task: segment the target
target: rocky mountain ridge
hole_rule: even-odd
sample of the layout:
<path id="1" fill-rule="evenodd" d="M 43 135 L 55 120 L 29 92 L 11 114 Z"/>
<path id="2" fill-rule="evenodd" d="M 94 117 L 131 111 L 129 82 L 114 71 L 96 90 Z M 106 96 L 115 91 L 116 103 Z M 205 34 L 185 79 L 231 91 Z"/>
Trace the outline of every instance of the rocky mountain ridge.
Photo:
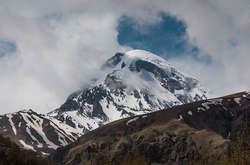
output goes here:
<path id="1" fill-rule="evenodd" d="M 63 146 L 75 141 L 81 134 L 71 127 L 65 124 L 61 123 L 57 120 L 50 117 L 46 115 L 39 114 L 31 110 L 25 110 L 14 113 L 7 114 L 3 115 L 0 115 L 0 134 L 6 137 L 10 137 L 12 141 L 16 142 L 18 144 L 24 148 L 40 152 L 46 154 L 53 152 L 57 147 Z"/>
<path id="2" fill-rule="evenodd" d="M 205 99 L 207 98 L 207 94 L 196 79 L 186 76 L 178 71 L 165 60 L 164 59 L 149 52 L 141 50 L 134 50 L 124 53 L 118 53 L 106 61 L 102 68 L 104 72 L 103 76 L 98 78 L 89 88 L 85 88 L 70 95 L 64 104 L 59 108 L 49 113 L 49 116 L 53 117 L 85 133 L 109 122 L 123 118 L 146 113 L 183 104 Z"/>

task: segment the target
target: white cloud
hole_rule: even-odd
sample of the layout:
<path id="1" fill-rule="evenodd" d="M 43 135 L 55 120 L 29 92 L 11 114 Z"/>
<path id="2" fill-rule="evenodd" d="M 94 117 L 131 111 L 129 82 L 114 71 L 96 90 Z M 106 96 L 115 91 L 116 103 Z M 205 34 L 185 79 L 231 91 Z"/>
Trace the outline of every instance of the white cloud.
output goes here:
<path id="1" fill-rule="evenodd" d="M 0 18 L 1 22 L 0 31 L 0 40 L 14 41 L 17 45 L 18 50 L 16 55 L 0 59 L 0 89 L 1 93 L 0 98 L 0 102 L 1 108 L 0 113 L 11 112 L 30 107 L 41 112 L 47 112 L 58 106 L 64 101 L 68 94 L 81 86 L 92 76 L 103 61 L 119 50 L 124 49 L 117 42 L 117 34 L 116 27 L 120 16 L 125 15 L 131 16 L 136 18 L 140 24 L 147 23 L 154 23 L 161 20 L 157 15 L 158 12 L 163 11 L 175 15 L 187 24 L 187 30 L 189 39 L 202 50 L 211 56 L 215 62 L 213 69 L 208 66 L 201 66 L 197 61 L 178 59 L 178 64 L 185 63 L 185 70 L 193 69 L 204 84 L 213 90 L 215 95 L 233 92 L 244 89 L 249 89 L 250 85 L 250 78 L 247 74 L 248 63 L 250 59 L 249 53 L 250 49 L 248 45 L 250 42 L 250 18 L 249 9 L 250 5 L 248 0 L 224 0 L 218 1 L 210 0 L 206 1 L 192 0 L 187 1 L 165 0 L 152 1 L 146 0 L 129 0 L 125 1 L 119 0 L 116 1 L 106 0 L 101 1 L 93 0 L 70 1 L 66 0 L 40 0 L 36 1 L 22 0 L 9 0 L 0 2 Z"/>
<path id="2" fill-rule="evenodd" d="M 0 14 L 4 23 L 0 31 L 0 39 L 7 39 L 16 42 L 18 51 L 16 56 L 12 58 L 7 57 L 1 60 L 0 73 L 1 73 L 0 82 L 0 91 L 3 92 L 0 96 L 0 104 L 3 108 L 0 112 L 16 111 L 25 108 L 32 108 L 38 111 L 43 112 L 49 111 L 63 103 L 63 102 L 69 94 L 84 84 L 93 76 L 104 60 L 108 58 L 118 50 L 121 49 L 116 40 L 117 33 L 116 30 L 116 18 L 113 14 L 105 13 L 98 15 L 81 12 L 77 12 L 63 13 L 57 17 L 48 13 L 41 14 L 40 11 L 34 11 L 31 13 L 24 13 L 16 8 L 9 8 Z M 36 4 L 35 7 L 40 4 Z"/>
<path id="3" fill-rule="evenodd" d="M 250 86 L 250 78 L 247 74 L 250 57 L 249 53 L 250 49 L 249 45 L 250 41 L 250 1 L 244 0 L 237 1 L 227 0 L 216 1 L 212 0 L 204 1 L 193 0 L 191 1 L 186 1 L 178 4 L 172 3 L 169 9 L 170 13 L 174 13 L 184 20 L 188 26 L 187 30 L 190 40 L 202 50 L 206 53 L 210 55 L 215 62 L 216 65 L 205 67 L 200 71 L 202 74 L 200 78 L 210 89 L 216 95 L 228 94 L 232 92 L 238 92 L 241 90 L 249 90 Z M 195 65 L 191 63 L 190 68 L 195 69 Z M 212 69 L 208 67 L 214 67 Z"/>

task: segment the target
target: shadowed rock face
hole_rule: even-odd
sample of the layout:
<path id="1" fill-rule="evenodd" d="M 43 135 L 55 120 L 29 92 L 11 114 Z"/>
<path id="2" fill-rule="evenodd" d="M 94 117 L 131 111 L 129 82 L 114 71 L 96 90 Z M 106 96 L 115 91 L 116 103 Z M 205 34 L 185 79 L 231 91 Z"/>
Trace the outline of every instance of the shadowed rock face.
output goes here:
<path id="1" fill-rule="evenodd" d="M 174 68 L 170 68 L 173 70 L 171 72 L 167 74 L 164 70 L 160 68 L 156 65 L 146 61 L 140 60 L 139 60 L 135 62 L 136 71 L 139 72 L 143 69 L 151 73 L 162 83 L 164 87 L 173 93 L 174 93 L 175 90 L 186 90 L 188 91 L 197 86 L 198 82 L 197 80 L 189 77 L 185 77 L 184 81 L 183 78 L 179 75 L 175 73 L 177 72 Z M 180 99 L 181 102 L 184 103 L 188 103 L 188 101 L 184 99 Z M 202 96 L 200 96 L 200 98 L 196 100 L 194 100 L 197 101 L 202 99 Z M 192 98 L 188 98 L 190 99 L 189 103 L 190 102 L 194 101 Z"/>
<path id="2" fill-rule="evenodd" d="M 107 60 L 103 66 L 102 67 L 103 69 L 110 68 L 114 68 L 117 64 L 121 62 L 122 58 L 124 55 L 123 53 L 116 53 L 114 56 Z M 123 66 L 124 68 L 124 65 Z"/>
<path id="3" fill-rule="evenodd" d="M 250 112 L 250 93 L 240 93 L 233 95 L 227 96 L 220 98 L 212 99 L 178 106 L 168 109 L 147 114 L 128 118 L 113 122 L 88 133 L 73 143 L 65 147 L 58 149 L 56 153 L 52 155 L 52 159 L 56 160 L 57 162 L 70 165 L 87 164 L 90 162 L 90 158 L 101 159 L 106 156 L 110 157 L 114 161 L 118 164 L 123 158 L 125 154 L 129 153 L 142 155 L 150 160 L 151 164 L 186 164 L 189 157 L 195 160 L 198 159 L 200 154 L 209 147 L 213 152 L 222 152 L 226 150 L 229 142 L 241 128 L 241 124 L 244 114 Z"/>

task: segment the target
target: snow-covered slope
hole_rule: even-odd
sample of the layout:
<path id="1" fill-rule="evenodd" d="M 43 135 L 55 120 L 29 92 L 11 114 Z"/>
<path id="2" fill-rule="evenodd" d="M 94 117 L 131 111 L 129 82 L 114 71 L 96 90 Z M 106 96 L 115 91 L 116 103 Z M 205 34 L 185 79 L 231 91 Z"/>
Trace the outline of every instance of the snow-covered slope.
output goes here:
<path id="1" fill-rule="evenodd" d="M 68 98 L 64 104 L 59 108 L 49 113 L 48 115 L 55 118 L 64 123 L 74 128 L 83 134 L 104 124 L 122 118 L 146 113 L 170 107 L 177 105 L 191 102 L 206 99 L 206 91 L 201 88 L 198 81 L 179 72 L 164 59 L 149 52 L 141 50 L 134 50 L 124 53 L 118 53 L 107 61 L 102 67 L 104 74 L 100 77 L 89 87 L 73 93 Z"/>
<path id="2" fill-rule="evenodd" d="M 35 112 L 31 110 L 25 110 L 14 113 L 12 113 L 0 116 L 0 132 L 3 136 L 10 137 L 14 141 L 21 146 L 25 148 L 44 153 L 49 153 L 53 151 L 60 146 L 64 146 L 76 140 L 81 134 L 71 127 L 65 124 L 61 123 L 57 120 L 46 115 L 42 115 Z"/>

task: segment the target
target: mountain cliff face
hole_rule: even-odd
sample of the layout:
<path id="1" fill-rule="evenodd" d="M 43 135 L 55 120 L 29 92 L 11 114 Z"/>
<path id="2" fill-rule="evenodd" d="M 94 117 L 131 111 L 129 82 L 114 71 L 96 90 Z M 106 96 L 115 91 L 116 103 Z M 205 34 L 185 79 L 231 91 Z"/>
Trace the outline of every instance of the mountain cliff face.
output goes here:
<path id="1" fill-rule="evenodd" d="M 61 107 L 50 113 L 48 115 L 57 119 L 83 132 L 83 134 L 102 125 L 115 120 L 136 115 L 148 113 L 154 111 L 200 100 L 206 99 L 206 91 L 200 87 L 199 83 L 196 79 L 186 76 L 179 72 L 166 61 L 158 56 L 142 50 L 135 50 L 124 53 L 118 53 L 107 61 L 102 67 L 104 74 L 100 77 L 89 87 L 76 92 L 70 95 L 66 101 Z"/>
<path id="2" fill-rule="evenodd" d="M 6 137 L 10 137 L 12 141 L 14 141 L 20 146 L 27 149 L 40 152 L 45 154 L 50 153 L 60 146 L 66 145 L 76 140 L 81 134 L 71 127 L 65 124 L 61 123 L 57 120 L 44 115 L 39 114 L 31 110 L 26 110 L 4 115 L 0 115 L 0 134 Z"/>
<path id="3" fill-rule="evenodd" d="M 191 103 L 147 114 L 135 116 L 110 123 L 84 135 L 75 142 L 62 148 L 57 149 L 56 153 L 52 155 L 52 159 L 59 163 L 67 165 L 90 164 L 94 162 L 102 162 L 104 159 L 117 165 L 122 164 L 125 155 L 129 154 L 133 156 L 139 155 L 150 161 L 147 164 L 157 165 L 188 164 L 190 159 L 195 161 L 208 154 L 217 154 L 227 150 L 228 144 L 233 137 L 235 137 L 236 133 L 242 130 L 242 126 L 243 118 L 250 120 L 250 93 L 245 92 L 224 97 Z M 207 153 L 208 149 L 213 152 Z"/>

